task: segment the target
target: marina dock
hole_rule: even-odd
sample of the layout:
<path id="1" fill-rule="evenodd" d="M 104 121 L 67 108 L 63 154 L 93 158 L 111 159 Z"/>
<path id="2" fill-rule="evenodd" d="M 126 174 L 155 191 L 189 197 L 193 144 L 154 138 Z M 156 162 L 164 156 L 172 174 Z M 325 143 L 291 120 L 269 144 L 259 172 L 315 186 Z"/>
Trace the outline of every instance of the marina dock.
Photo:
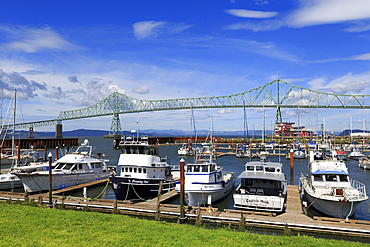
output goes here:
<path id="1" fill-rule="evenodd" d="M 220 212 L 217 208 L 199 207 L 185 207 L 187 220 L 189 223 L 194 222 L 199 218 L 199 210 L 200 208 L 202 222 L 208 224 L 238 228 L 242 212 L 244 215 L 246 229 L 265 231 L 274 231 L 278 234 L 283 233 L 287 226 L 293 235 L 302 234 L 317 236 L 324 235 L 328 235 L 332 238 L 352 240 L 365 242 L 369 241 L 370 233 L 370 221 L 349 220 L 324 217 L 309 217 L 304 214 L 297 185 L 288 185 L 287 198 L 287 205 L 286 212 L 279 214 L 264 212 L 244 211 L 227 209 Z M 53 207 L 59 207 L 63 206 L 70 209 L 80 210 L 87 207 L 89 211 L 106 212 L 113 212 L 141 217 L 146 217 L 153 218 L 159 212 L 162 219 L 168 219 L 176 222 L 179 218 L 180 212 L 180 205 L 163 204 L 179 195 L 174 191 L 170 191 L 162 195 L 159 210 L 157 198 L 143 202 L 132 204 L 126 201 L 108 200 L 84 200 L 84 198 L 79 198 L 61 197 L 60 194 L 67 194 L 67 190 L 53 191 Z M 17 200 L 24 201 L 27 196 L 23 193 L 0 192 L 0 200 Z M 40 197 L 43 204 L 48 204 L 48 194 L 34 194 L 28 196 L 28 200 L 33 200 L 40 204 Z M 108 181 L 100 180 L 92 183 L 81 185 L 82 187 L 95 185 L 97 183 L 105 183 Z"/>

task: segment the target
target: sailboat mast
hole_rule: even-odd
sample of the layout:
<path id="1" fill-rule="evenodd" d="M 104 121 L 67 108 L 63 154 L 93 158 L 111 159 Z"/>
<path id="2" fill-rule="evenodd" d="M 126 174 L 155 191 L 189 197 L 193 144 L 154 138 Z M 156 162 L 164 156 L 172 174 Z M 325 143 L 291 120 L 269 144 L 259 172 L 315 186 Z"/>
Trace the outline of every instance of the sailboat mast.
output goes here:
<path id="1" fill-rule="evenodd" d="M 263 123 L 262 138 L 262 143 L 264 143 L 265 133 L 265 108 L 263 104 Z"/>
<path id="2" fill-rule="evenodd" d="M 15 144 L 14 137 L 15 139 L 15 125 L 16 109 L 16 89 L 14 89 L 14 105 L 13 120 L 13 131 L 12 135 L 13 133 L 12 138 L 12 156 L 14 156 Z"/>

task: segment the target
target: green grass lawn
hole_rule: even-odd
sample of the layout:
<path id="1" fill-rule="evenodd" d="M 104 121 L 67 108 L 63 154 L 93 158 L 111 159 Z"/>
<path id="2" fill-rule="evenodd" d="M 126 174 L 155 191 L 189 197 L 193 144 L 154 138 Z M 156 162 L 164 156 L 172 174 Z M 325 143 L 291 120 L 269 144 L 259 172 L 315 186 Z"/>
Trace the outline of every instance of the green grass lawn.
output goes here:
<path id="1" fill-rule="evenodd" d="M 133 218 L 125 215 L 108 214 L 92 212 L 53 209 L 16 204 L 0 203 L 0 246 L 280 246 L 348 246 L 361 246 L 365 244 L 351 242 L 319 239 L 305 236 L 295 236 L 289 237 L 262 235 L 244 232 L 239 232 L 227 229 L 207 229 L 200 227 Z"/>

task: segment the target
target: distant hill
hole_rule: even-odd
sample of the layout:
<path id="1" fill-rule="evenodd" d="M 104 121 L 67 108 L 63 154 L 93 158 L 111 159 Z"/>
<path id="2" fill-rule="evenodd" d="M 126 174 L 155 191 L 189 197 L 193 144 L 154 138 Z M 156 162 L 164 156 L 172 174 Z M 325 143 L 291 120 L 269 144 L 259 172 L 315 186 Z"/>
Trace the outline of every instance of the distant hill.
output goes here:
<path id="1" fill-rule="evenodd" d="M 351 130 L 347 129 L 343 131 L 337 136 L 349 136 L 351 132 Z M 354 129 L 353 128 L 352 133 L 364 133 L 362 132 L 366 133 L 370 133 L 370 131 L 364 130 L 366 131 L 358 129 Z"/>

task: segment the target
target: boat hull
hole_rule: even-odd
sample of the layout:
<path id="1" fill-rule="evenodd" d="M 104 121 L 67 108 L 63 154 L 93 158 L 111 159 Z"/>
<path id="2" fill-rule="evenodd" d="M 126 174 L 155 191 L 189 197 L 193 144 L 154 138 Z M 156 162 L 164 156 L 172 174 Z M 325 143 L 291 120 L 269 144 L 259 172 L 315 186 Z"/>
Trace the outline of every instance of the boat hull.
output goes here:
<path id="1" fill-rule="evenodd" d="M 305 159 L 306 158 L 306 154 L 302 151 L 295 151 L 293 154 L 293 158 L 298 159 Z"/>
<path id="2" fill-rule="evenodd" d="M 362 201 L 354 201 L 352 206 L 352 202 L 346 201 L 339 201 L 327 200 L 316 197 L 307 192 L 307 191 L 304 187 L 304 196 L 307 201 L 308 205 L 312 205 L 315 209 L 326 215 L 331 216 L 337 218 L 344 218 L 353 216 L 357 207 Z"/>
<path id="3" fill-rule="evenodd" d="M 23 185 L 21 180 L 15 176 L 11 174 L 7 173 L 9 174 L 2 174 L 0 177 L 0 190 L 8 190 L 17 188 L 21 188 Z"/>
<path id="4" fill-rule="evenodd" d="M 234 207 L 238 209 L 243 209 L 261 211 L 277 212 L 281 212 L 284 210 L 285 206 L 285 199 L 284 197 L 274 196 L 252 195 L 235 194 L 233 195 L 234 201 Z"/>
<path id="5" fill-rule="evenodd" d="M 160 181 L 162 181 L 162 193 L 167 192 L 175 188 L 175 180 L 159 179 L 140 179 L 136 178 L 116 177 L 110 177 L 110 181 L 112 182 L 112 186 L 117 200 L 139 200 L 143 199 L 144 200 L 151 199 L 158 196 L 158 192 Z"/>
<path id="6" fill-rule="evenodd" d="M 52 190 L 64 189 L 65 188 L 90 182 L 94 181 L 108 178 L 111 174 L 110 172 L 104 172 L 100 173 L 88 172 L 90 173 L 66 174 L 52 174 Z M 23 186 L 25 191 L 32 193 L 48 191 L 49 189 L 49 176 L 47 173 L 31 174 L 22 174 L 18 173 L 17 176 L 22 180 Z"/>
<path id="7" fill-rule="evenodd" d="M 192 206 L 192 207 L 200 205 L 200 206 L 207 205 L 208 203 L 208 196 L 211 196 L 211 202 L 213 203 L 218 201 L 222 199 L 228 195 L 232 192 L 235 184 L 235 174 L 233 174 L 228 181 L 223 186 L 222 183 L 209 183 L 199 186 L 203 189 L 191 190 L 186 190 L 185 193 L 185 202 L 188 206 Z"/>

